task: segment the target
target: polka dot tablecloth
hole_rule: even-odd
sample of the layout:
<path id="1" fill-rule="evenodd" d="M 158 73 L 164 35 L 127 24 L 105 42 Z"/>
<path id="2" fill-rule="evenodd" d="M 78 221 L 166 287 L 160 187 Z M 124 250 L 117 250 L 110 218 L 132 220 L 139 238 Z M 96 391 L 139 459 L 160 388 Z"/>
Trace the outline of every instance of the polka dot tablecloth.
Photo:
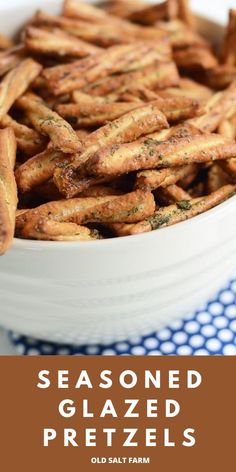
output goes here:
<path id="1" fill-rule="evenodd" d="M 102 345 L 85 346 L 57 345 L 19 335 L 15 333 L 10 333 L 11 340 L 14 344 L 17 353 L 23 355 L 136 355 L 152 355 L 150 356 L 163 355 L 236 355 L 236 274 L 235 278 L 231 280 L 227 287 L 220 291 L 215 298 L 209 301 L 206 305 L 201 307 L 194 313 L 187 315 L 184 319 L 176 321 L 164 329 L 152 333 L 148 336 L 136 338 L 106 346 Z"/>

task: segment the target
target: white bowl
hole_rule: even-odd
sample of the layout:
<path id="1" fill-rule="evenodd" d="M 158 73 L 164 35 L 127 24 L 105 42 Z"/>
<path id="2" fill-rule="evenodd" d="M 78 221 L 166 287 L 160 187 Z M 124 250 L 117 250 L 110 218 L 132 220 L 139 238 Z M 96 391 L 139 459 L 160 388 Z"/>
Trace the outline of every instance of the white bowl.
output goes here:
<path id="1" fill-rule="evenodd" d="M 189 221 L 174 226 L 138 236 L 83 243 L 62 243 L 15 240 L 12 249 L 0 259 L 0 324 L 10 329 L 39 338 L 51 341 L 82 344 L 107 343 L 147 334 L 168 324 L 174 319 L 184 315 L 206 301 L 225 282 L 236 267 L 236 196 L 214 209 Z M 12 33 L 39 7 L 56 13 L 61 0 L 11 0 L 10 4 L 6 3 L 0 5 L 0 32 Z"/>

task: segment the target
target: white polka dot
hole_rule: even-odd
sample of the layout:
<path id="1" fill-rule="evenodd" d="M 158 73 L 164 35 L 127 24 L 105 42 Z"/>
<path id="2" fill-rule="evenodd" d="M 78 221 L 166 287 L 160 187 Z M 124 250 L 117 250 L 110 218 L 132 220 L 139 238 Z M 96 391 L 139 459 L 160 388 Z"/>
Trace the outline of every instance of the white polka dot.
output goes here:
<path id="1" fill-rule="evenodd" d="M 218 338 L 223 342 L 229 342 L 233 340 L 233 333 L 228 329 L 223 329 L 218 332 Z"/>
<path id="2" fill-rule="evenodd" d="M 236 332 L 236 320 L 235 320 L 231 322 L 230 325 L 230 329 L 235 332 Z"/>
<path id="3" fill-rule="evenodd" d="M 159 343 L 157 339 L 153 337 L 154 338 L 149 338 L 144 341 L 144 345 L 147 349 L 151 349 L 152 350 L 158 347 Z"/>
<path id="4" fill-rule="evenodd" d="M 170 339 L 171 335 L 171 333 L 170 329 L 166 329 L 168 328 L 160 330 L 157 334 L 158 338 L 162 341 L 166 341 L 166 340 Z"/>
<path id="5" fill-rule="evenodd" d="M 184 344 L 186 343 L 188 339 L 188 335 L 185 332 L 181 331 L 176 333 L 175 333 L 172 338 L 173 342 L 178 345 Z"/>
<path id="6" fill-rule="evenodd" d="M 121 343 L 117 343 L 115 346 L 115 349 L 120 352 L 125 352 L 129 350 L 129 344 L 124 342 L 119 342 Z"/>
<path id="7" fill-rule="evenodd" d="M 63 356 L 67 356 L 71 354 L 71 352 L 69 348 L 59 348 L 57 351 L 57 355 Z"/>
<path id="8" fill-rule="evenodd" d="M 204 344 L 204 340 L 203 336 L 199 335 L 194 335 L 196 336 L 192 336 L 189 341 L 190 345 L 194 348 L 199 348 Z"/>
<path id="9" fill-rule="evenodd" d="M 217 332 L 216 328 L 212 325 L 206 325 L 204 326 L 203 326 L 201 330 L 201 334 L 206 337 L 211 337 L 215 336 L 216 332 Z"/>
<path id="10" fill-rule="evenodd" d="M 235 281 L 231 283 L 231 290 L 233 290 L 236 294 L 236 281 Z M 236 278 L 236 273 L 235 276 Z"/>
<path id="11" fill-rule="evenodd" d="M 86 354 L 91 355 L 97 355 L 99 354 L 99 350 L 98 346 L 94 345 L 90 345 L 92 346 L 87 346 L 86 349 Z"/>
<path id="12" fill-rule="evenodd" d="M 134 336 L 130 338 L 129 341 L 130 343 L 134 345 L 137 344 L 137 345 L 141 343 L 142 342 L 142 338 L 137 336 Z"/>
<path id="13" fill-rule="evenodd" d="M 185 346 L 181 346 L 177 348 L 177 354 L 181 356 L 189 356 L 191 355 L 193 351 L 191 347 L 187 345 L 183 345 Z"/>
<path id="14" fill-rule="evenodd" d="M 150 356 L 160 356 L 163 354 L 158 350 L 151 350 L 153 351 L 149 351 L 148 354 Z"/>
<path id="15" fill-rule="evenodd" d="M 191 321 L 185 324 L 185 331 L 190 334 L 193 334 L 198 332 L 200 328 L 199 324 L 195 321 Z"/>
<path id="16" fill-rule="evenodd" d="M 207 312 L 203 311 L 203 312 L 198 313 L 197 317 L 196 317 L 198 322 L 202 324 L 206 324 L 210 323 L 212 319 L 211 315 Z"/>
<path id="17" fill-rule="evenodd" d="M 161 352 L 163 352 L 165 354 L 170 354 L 174 352 L 175 351 L 175 347 L 174 343 L 170 342 L 164 342 L 166 343 L 162 343 L 160 347 Z"/>
<path id="18" fill-rule="evenodd" d="M 228 326 L 228 321 L 225 317 L 221 316 L 220 317 L 216 317 L 213 319 L 213 323 L 216 328 L 220 329 L 224 328 Z"/>
<path id="19" fill-rule="evenodd" d="M 181 320 L 176 320 L 170 325 L 171 329 L 173 329 L 175 331 L 182 329 L 183 325 L 183 321 Z"/>
<path id="20" fill-rule="evenodd" d="M 16 350 L 19 355 L 23 355 L 25 352 L 25 346 L 22 344 L 17 344 L 15 347 Z"/>
<path id="21" fill-rule="evenodd" d="M 146 349 L 142 346 L 136 346 L 132 348 L 131 347 L 131 351 L 132 355 L 139 356 L 147 355 L 146 354 Z"/>
<path id="22" fill-rule="evenodd" d="M 31 348 L 27 350 L 27 355 L 30 356 L 38 356 L 40 355 L 40 351 L 38 349 L 34 348 Z"/>
<path id="23" fill-rule="evenodd" d="M 219 298 L 222 303 L 229 305 L 229 304 L 234 302 L 235 296 L 231 291 L 227 290 L 222 292 Z"/>
<path id="24" fill-rule="evenodd" d="M 223 309 L 224 309 L 222 304 L 218 302 L 214 302 L 209 305 L 209 309 L 210 313 L 214 316 L 221 315 L 223 313 Z"/>
<path id="25" fill-rule="evenodd" d="M 227 344 L 229 345 L 224 346 L 223 350 L 223 354 L 227 356 L 235 356 L 236 354 L 236 345 L 231 344 Z"/>
<path id="26" fill-rule="evenodd" d="M 226 307 L 225 312 L 225 316 L 226 316 L 231 319 L 234 318 L 236 318 L 236 305 L 230 305 Z"/>
<path id="27" fill-rule="evenodd" d="M 209 352 L 205 349 L 199 349 L 195 351 L 194 355 L 197 356 L 208 356 L 209 354 Z"/>
<path id="28" fill-rule="evenodd" d="M 206 344 L 207 349 L 208 349 L 212 352 L 216 352 L 221 350 L 222 344 L 218 339 L 211 339 L 207 341 Z"/>
<path id="29" fill-rule="evenodd" d="M 105 349 L 102 351 L 102 355 L 105 356 L 115 356 L 116 354 L 115 350 L 111 349 Z"/>

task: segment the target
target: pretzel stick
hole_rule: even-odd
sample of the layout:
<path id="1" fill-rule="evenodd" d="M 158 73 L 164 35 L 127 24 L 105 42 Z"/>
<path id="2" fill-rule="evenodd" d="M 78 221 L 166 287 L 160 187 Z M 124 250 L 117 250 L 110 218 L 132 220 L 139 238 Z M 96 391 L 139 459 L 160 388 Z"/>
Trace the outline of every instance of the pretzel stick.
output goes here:
<path id="1" fill-rule="evenodd" d="M 174 203 L 183 201 L 187 201 L 191 199 L 191 196 L 183 189 L 179 186 L 174 184 L 172 184 L 164 188 L 160 187 L 157 193 L 157 197 L 158 203 L 160 200 L 162 204 L 169 205 Z"/>
<path id="2" fill-rule="evenodd" d="M 225 91 L 219 92 L 212 97 L 209 101 L 206 106 L 206 113 L 198 118 L 195 118 L 189 121 L 189 123 L 195 126 L 199 129 L 205 132 L 211 132 L 216 130 L 222 120 L 230 113 L 232 114 L 236 112 L 236 81 L 234 81 Z"/>
<path id="3" fill-rule="evenodd" d="M 103 147 L 108 145 L 117 143 L 130 142 L 148 132 L 150 132 L 164 128 L 168 128 L 168 124 L 163 114 L 159 111 L 158 107 L 149 104 L 138 108 L 131 112 L 112 122 L 92 133 L 83 141 L 83 152 L 74 158 L 71 164 L 63 169 L 57 169 L 54 174 L 54 180 L 60 191 L 64 195 L 71 197 L 77 195 L 77 183 L 75 179 L 75 171 L 90 158 L 89 157 Z"/>
<path id="4" fill-rule="evenodd" d="M 231 185 L 226 185 L 216 191 L 208 196 L 194 199 L 188 201 L 178 202 L 177 204 L 161 208 L 155 212 L 153 216 L 139 223 L 126 225 L 120 224 L 109 225 L 119 236 L 124 236 L 138 234 L 148 232 L 178 223 L 194 217 L 207 211 L 235 195 L 236 187 Z"/>
<path id="5" fill-rule="evenodd" d="M 64 164 L 68 163 L 70 160 L 70 156 L 62 153 L 63 152 L 47 149 L 45 151 L 35 156 L 28 160 L 23 164 L 16 170 L 15 175 L 18 187 L 22 193 L 24 193 L 31 190 L 35 187 L 40 185 L 50 179 L 53 175 L 53 173 L 57 165 Z"/>
<path id="6" fill-rule="evenodd" d="M 56 112 L 49 109 L 39 97 L 33 94 L 29 93 L 18 100 L 17 104 L 21 109 L 25 110 L 29 119 L 38 132 L 42 134 L 50 137 L 54 149 L 58 149 L 66 153 L 72 153 L 77 152 L 81 149 L 81 144 L 75 132 L 68 122 L 62 119 Z"/>
<path id="7" fill-rule="evenodd" d="M 14 169 L 16 157 L 16 142 L 14 134 L 11 128 L 0 130 L 0 255 L 4 254 L 9 248 L 11 246 L 14 235 L 15 223 L 15 217 L 18 199 L 17 196 L 17 190 L 14 175 Z"/>
<path id="8" fill-rule="evenodd" d="M 98 222 L 105 223 L 121 221 L 126 222 L 134 222 L 139 221 L 147 216 L 152 215 L 155 209 L 154 196 L 150 193 L 138 190 L 134 192 L 120 196 L 110 196 L 90 198 L 66 200 L 48 203 L 25 213 L 17 218 L 17 227 L 21 229 L 21 234 L 25 237 L 31 237 L 35 238 L 35 232 L 42 232 L 39 226 L 41 222 L 49 219 L 57 222 L 82 224 Z"/>
<path id="9" fill-rule="evenodd" d="M 61 31 L 62 30 L 55 29 L 51 32 L 38 28 L 30 26 L 31 27 L 27 27 L 25 31 L 24 42 L 28 50 L 41 54 L 52 55 L 67 56 L 78 57 L 82 58 L 92 54 L 96 54 L 102 50 L 95 46 L 85 42 L 68 34 Z"/>
<path id="10" fill-rule="evenodd" d="M 5 115 L 1 120 L 0 125 L 1 128 L 11 127 L 14 131 L 18 147 L 20 151 L 24 152 L 27 156 L 31 156 L 36 154 L 42 151 L 46 146 L 47 140 L 36 131 L 20 123 L 15 120 L 9 115 Z"/>
<path id="11" fill-rule="evenodd" d="M 109 76 L 106 78 L 86 87 L 85 91 L 91 95 L 101 96 L 102 95 L 106 95 L 111 93 L 122 94 L 134 83 L 136 87 L 141 86 L 147 87 L 150 89 L 162 89 L 171 86 L 177 86 L 179 83 L 179 76 L 177 68 L 174 62 L 156 62 L 137 71 L 122 74 L 115 76 Z"/>
<path id="12" fill-rule="evenodd" d="M 43 75 L 48 81 L 48 88 L 56 95 L 71 92 L 77 89 L 81 89 L 107 76 L 115 73 L 139 69 L 157 61 L 164 61 L 169 59 L 169 52 L 163 48 L 158 49 L 157 47 L 148 43 L 138 43 L 134 46 L 133 44 L 129 45 L 125 45 L 113 46 L 107 50 L 92 57 L 86 58 L 81 61 L 77 61 L 71 64 L 45 69 Z"/>
<path id="13" fill-rule="evenodd" d="M 3 50 L 13 47 L 13 43 L 10 39 L 5 36 L 1 34 L 0 35 L 0 50 Z"/>
<path id="14" fill-rule="evenodd" d="M 83 226 L 73 223 L 69 223 L 59 222 L 48 219 L 42 219 L 37 222 L 37 226 L 35 228 L 30 224 L 26 225 L 26 226 L 19 235 L 23 237 L 34 239 L 52 241 L 89 241 L 98 239 L 102 239 L 101 238 L 97 230 L 91 230 Z"/>
<path id="15" fill-rule="evenodd" d="M 39 64 L 31 59 L 25 59 L 11 71 L 5 76 L 0 84 L 0 120 L 7 114 L 9 110 L 16 100 L 18 98 L 26 91 L 29 86 L 35 79 L 39 74 L 42 68 Z"/>
<path id="16" fill-rule="evenodd" d="M 150 169 L 168 167 L 172 167 L 195 163 L 209 162 L 213 160 L 227 159 L 236 155 L 236 142 L 229 141 L 217 134 L 194 136 L 187 138 L 174 139 L 161 143 L 154 139 L 149 139 L 142 143 L 136 141 L 130 144 L 126 144 L 107 147 L 96 153 L 87 163 L 84 170 L 90 175 L 103 176 L 119 175 L 125 173 L 142 169 Z"/>
<path id="17" fill-rule="evenodd" d="M 164 188 L 170 185 L 175 184 L 180 180 L 187 176 L 191 171 L 195 169 L 194 165 L 189 165 L 187 166 L 172 168 L 153 170 L 142 171 L 137 174 L 136 184 L 136 188 L 145 189 L 152 191 L 160 187 Z"/>
<path id="18" fill-rule="evenodd" d="M 236 9 L 231 9 L 230 12 L 229 17 L 229 21 L 228 26 L 225 37 L 222 50 L 222 58 L 224 63 L 228 65 L 236 65 L 236 44 L 235 46 L 236 40 Z"/>

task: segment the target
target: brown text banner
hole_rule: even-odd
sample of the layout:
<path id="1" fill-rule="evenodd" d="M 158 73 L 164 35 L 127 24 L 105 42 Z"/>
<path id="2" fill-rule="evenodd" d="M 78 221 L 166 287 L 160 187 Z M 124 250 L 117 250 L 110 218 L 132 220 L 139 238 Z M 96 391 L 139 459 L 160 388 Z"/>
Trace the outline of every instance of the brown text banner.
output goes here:
<path id="1" fill-rule="evenodd" d="M 28 472 L 101 471 L 119 470 L 123 471 L 150 470 L 192 472 L 202 470 L 206 472 L 232 470 L 235 462 L 236 396 L 236 357 L 48 357 L 0 357 L 1 379 L 0 425 L 1 439 L 0 470 L 10 472 L 17 470 Z"/>

